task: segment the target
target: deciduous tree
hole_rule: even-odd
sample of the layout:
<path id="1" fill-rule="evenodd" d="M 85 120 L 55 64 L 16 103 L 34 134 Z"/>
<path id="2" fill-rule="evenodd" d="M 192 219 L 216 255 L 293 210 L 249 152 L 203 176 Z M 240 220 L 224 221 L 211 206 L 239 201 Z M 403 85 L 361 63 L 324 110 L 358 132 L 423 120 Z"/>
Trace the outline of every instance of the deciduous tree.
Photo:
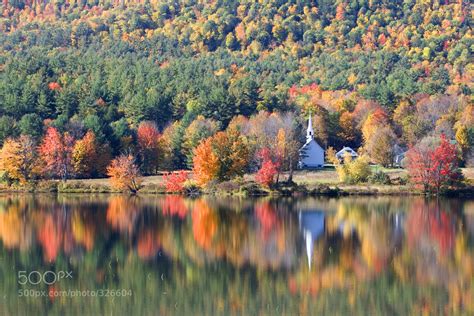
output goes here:
<path id="1" fill-rule="evenodd" d="M 37 163 L 37 155 L 35 143 L 31 137 L 23 135 L 16 139 L 9 138 L 5 141 L 0 153 L 0 169 L 7 173 L 8 178 L 19 181 L 22 184 L 24 184 L 34 177 L 38 171 L 36 167 Z"/>
<path id="2" fill-rule="evenodd" d="M 439 145 L 427 142 L 423 142 L 411 148 L 406 154 L 407 164 L 410 180 L 415 186 L 420 188 L 427 192 L 439 194 L 441 190 L 453 183 L 460 178 L 460 173 L 458 167 L 458 162 L 456 146 L 448 141 L 444 135 L 441 135 Z"/>
<path id="3" fill-rule="evenodd" d="M 275 178 L 278 173 L 279 166 L 278 162 L 274 162 L 271 158 L 269 149 L 266 148 L 261 151 L 260 155 L 262 159 L 262 164 L 255 177 L 256 181 L 262 185 L 266 187 L 270 187 L 275 182 Z"/>
<path id="4" fill-rule="evenodd" d="M 387 116 L 386 112 L 381 109 L 382 108 L 377 108 L 370 114 L 364 122 L 362 126 L 362 132 L 365 143 L 366 142 L 370 139 L 378 128 L 387 124 L 388 122 Z"/>
<path id="5" fill-rule="evenodd" d="M 112 158 L 110 148 L 107 144 L 100 145 L 93 131 L 89 130 L 82 139 L 76 141 L 72 154 L 74 170 L 77 175 L 84 177 L 98 176 L 106 174 L 106 169 Z"/>
<path id="6" fill-rule="evenodd" d="M 340 180 L 343 182 L 353 184 L 357 183 L 366 182 L 371 174 L 372 173 L 370 167 L 368 158 L 365 156 L 360 156 L 353 160 L 350 154 L 346 153 L 344 157 L 344 163 L 340 163 L 337 157 L 334 161 L 336 162 L 335 166 Z"/>
<path id="7" fill-rule="evenodd" d="M 187 161 L 188 167 L 192 168 L 193 155 L 193 151 L 202 140 L 214 135 L 219 129 L 219 125 L 216 121 L 211 119 L 207 119 L 200 115 L 186 128 L 184 135 L 183 144 L 183 154 L 187 157 Z"/>
<path id="8" fill-rule="evenodd" d="M 468 128 L 464 125 L 460 125 L 457 129 L 455 136 L 456 140 L 458 143 L 460 147 L 462 155 L 463 160 L 466 161 L 466 158 L 470 150 L 471 152 L 472 150 L 472 144 L 473 140 L 471 140 L 471 137 Z M 474 136 L 474 128 L 470 130 L 472 130 Z"/>
<path id="9" fill-rule="evenodd" d="M 378 128 L 367 142 L 364 148 L 367 152 L 372 161 L 386 167 L 392 164 L 394 156 L 394 148 L 396 140 L 396 136 L 389 125 Z"/>
<path id="10" fill-rule="evenodd" d="M 156 172 L 158 166 L 160 155 L 160 138 L 161 136 L 154 122 L 146 121 L 139 124 L 137 131 L 137 138 L 139 154 L 140 155 L 141 167 L 144 173 L 148 174 L 152 174 Z"/>
<path id="11" fill-rule="evenodd" d="M 44 171 L 53 177 L 57 177 L 63 180 L 67 180 L 71 175 L 73 171 L 72 160 L 72 155 L 74 140 L 68 132 L 61 134 L 55 127 L 49 127 L 38 149 L 39 155 L 44 163 Z"/>
<path id="12" fill-rule="evenodd" d="M 213 180 L 224 181 L 243 174 L 245 172 L 249 159 L 249 151 L 245 137 L 241 135 L 238 130 L 230 129 L 226 131 L 219 132 L 215 135 L 205 140 L 195 149 L 193 161 L 194 165 L 193 170 L 196 180 L 200 186 L 204 186 Z"/>
<path id="13" fill-rule="evenodd" d="M 212 148 L 219 161 L 219 167 L 217 176 L 220 181 L 229 180 L 236 176 L 243 175 L 247 166 L 249 159 L 249 152 L 245 138 L 236 130 L 230 129 L 225 132 L 218 132 L 212 139 Z"/>
<path id="14" fill-rule="evenodd" d="M 201 144 L 196 147 L 194 151 L 193 166 L 194 179 L 195 179 L 199 186 L 206 186 L 210 182 L 217 179 L 220 166 L 219 158 L 217 156 L 213 151 L 212 144 L 212 137 L 201 142 Z"/>
<path id="15" fill-rule="evenodd" d="M 121 155 L 113 160 L 107 169 L 107 173 L 110 178 L 111 184 L 113 188 L 120 190 L 126 190 L 132 193 L 135 193 L 139 190 L 141 181 L 140 177 L 140 173 L 133 156 L 129 154 L 130 155 Z"/>
<path id="16" fill-rule="evenodd" d="M 165 183 L 166 191 L 172 193 L 179 193 L 183 192 L 185 183 L 188 179 L 188 172 L 184 170 L 180 170 L 180 171 L 173 172 L 163 175 L 163 178 Z"/>

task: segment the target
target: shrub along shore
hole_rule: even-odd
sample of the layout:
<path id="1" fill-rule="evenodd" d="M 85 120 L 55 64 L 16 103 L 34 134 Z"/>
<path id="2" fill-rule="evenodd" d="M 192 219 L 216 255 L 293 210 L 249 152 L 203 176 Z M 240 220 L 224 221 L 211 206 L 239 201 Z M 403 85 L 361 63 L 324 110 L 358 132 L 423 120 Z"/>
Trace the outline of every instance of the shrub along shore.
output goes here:
<path id="1" fill-rule="evenodd" d="M 406 182 L 406 171 L 402 169 L 392 169 L 384 171 L 390 178 L 389 184 L 372 183 L 348 184 L 340 182 L 334 170 L 312 171 L 296 171 L 293 177 L 293 182 L 287 183 L 285 174 L 282 175 L 282 181 L 270 188 L 265 188 L 254 181 L 254 175 L 249 175 L 229 181 L 217 183 L 202 191 L 192 186 L 186 188 L 181 194 L 190 195 L 197 195 L 201 194 L 214 195 L 259 196 L 273 195 L 292 196 L 312 196 L 373 195 L 420 195 L 424 193 Z M 66 181 L 52 180 L 45 180 L 25 185 L 0 185 L 0 193 L 6 193 L 18 192 L 25 193 L 96 193 L 115 194 L 123 192 L 112 188 L 108 178 L 101 179 L 75 179 Z M 463 185 L 445 190 L 444 195 L 474 197 L 474 168 L 466 168 L 462 170 L 465 178 Z M 155 176 L 143 177 L 142 182 L 137 194 L 169 194 L 166 189 L 164 176 Z"/>

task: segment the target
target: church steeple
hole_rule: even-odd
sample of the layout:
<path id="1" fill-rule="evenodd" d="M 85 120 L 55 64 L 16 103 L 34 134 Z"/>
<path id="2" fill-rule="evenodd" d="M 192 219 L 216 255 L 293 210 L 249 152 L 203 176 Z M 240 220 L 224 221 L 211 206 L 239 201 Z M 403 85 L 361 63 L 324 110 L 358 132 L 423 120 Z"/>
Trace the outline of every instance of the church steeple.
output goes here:
<path id="1" fill-rule="evenodd" d="M 307 141 L 307 142 L 312 140 L 314 137 L 314 132 L 312 124 L 312 117 L 311 110 L 309 114 L 309 115 L 307 131 L 307 137 L 306 135 Z"/>

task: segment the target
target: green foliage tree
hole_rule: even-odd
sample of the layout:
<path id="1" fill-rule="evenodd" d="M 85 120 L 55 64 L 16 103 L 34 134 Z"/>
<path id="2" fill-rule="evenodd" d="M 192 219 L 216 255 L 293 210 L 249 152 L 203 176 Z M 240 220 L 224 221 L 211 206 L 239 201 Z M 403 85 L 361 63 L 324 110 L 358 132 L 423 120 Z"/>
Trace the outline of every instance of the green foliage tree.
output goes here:
<path id="1" fill-rule="evenodd" d="M 21 134 L 23 135 L 27 135 L 33 137 L 34 139 L 38 139 L 42 136 L 43 132 L 43 123 L 41 118 L 38 114 L 34 113 L 29 113 L 31 114 L 26 114 L 22 117 L 18 123 L 18 127 Z"/>

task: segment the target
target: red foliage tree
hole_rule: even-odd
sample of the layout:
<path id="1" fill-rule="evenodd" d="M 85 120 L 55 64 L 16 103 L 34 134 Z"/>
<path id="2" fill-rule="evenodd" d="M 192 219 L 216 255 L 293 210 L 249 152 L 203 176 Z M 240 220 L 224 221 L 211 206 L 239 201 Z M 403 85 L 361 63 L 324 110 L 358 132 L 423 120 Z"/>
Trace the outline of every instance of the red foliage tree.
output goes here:
<path id="1" fill-rule="evenodd" d="M 180 171 L 173 172 L 163 175 L 163 178 L 165 183 L 166 191 L 170 193 L 179 193 L 184 191 L 184 185 L 187 180 L 188 180 L 188 172 L 184 170 L 180 170 Z"/>
<path id="2" fill-rule="evenodd" d="M 51 176 L 60 178 L 66 181 L 73 169 L 72 162 L 72 155 L 74 144 L 74 138 L 68 133 L 61 134 L 55 127 L 49 127 L 39 147 L 38 151 L 41 158 L 44 163 L 44 171 L 51 174 Z"/>
<path id="3" fill-rule="evenodd" d="M 270 150 L 267 147 L 261 150 L 259 155 L 262 160 L 262 164 L 260 169 L 259 169 L 255 178 L 257 182 L 266 187 L 270 187 L 275 181 L 275 178 L 278 173 L 279 164 L 278 162 L 274 162 L 271 158 Z"/>
<path id="4" fill-rule="evenodd" d="M 421 188 L 426 192 L 433 192 L 438 194 L 442 188 L 459 179 L 460 175 L 458 167 L 458 162 L 456 146 L 448 141 L 444 135 L 440 136 L 441 141 L 439 145 L 433 149 L 428 146 L 421 146 L 413 147 L 406 153 L 407 163 L 407 168 L 409 172 L 411 182 L 416 186 Z"/>

